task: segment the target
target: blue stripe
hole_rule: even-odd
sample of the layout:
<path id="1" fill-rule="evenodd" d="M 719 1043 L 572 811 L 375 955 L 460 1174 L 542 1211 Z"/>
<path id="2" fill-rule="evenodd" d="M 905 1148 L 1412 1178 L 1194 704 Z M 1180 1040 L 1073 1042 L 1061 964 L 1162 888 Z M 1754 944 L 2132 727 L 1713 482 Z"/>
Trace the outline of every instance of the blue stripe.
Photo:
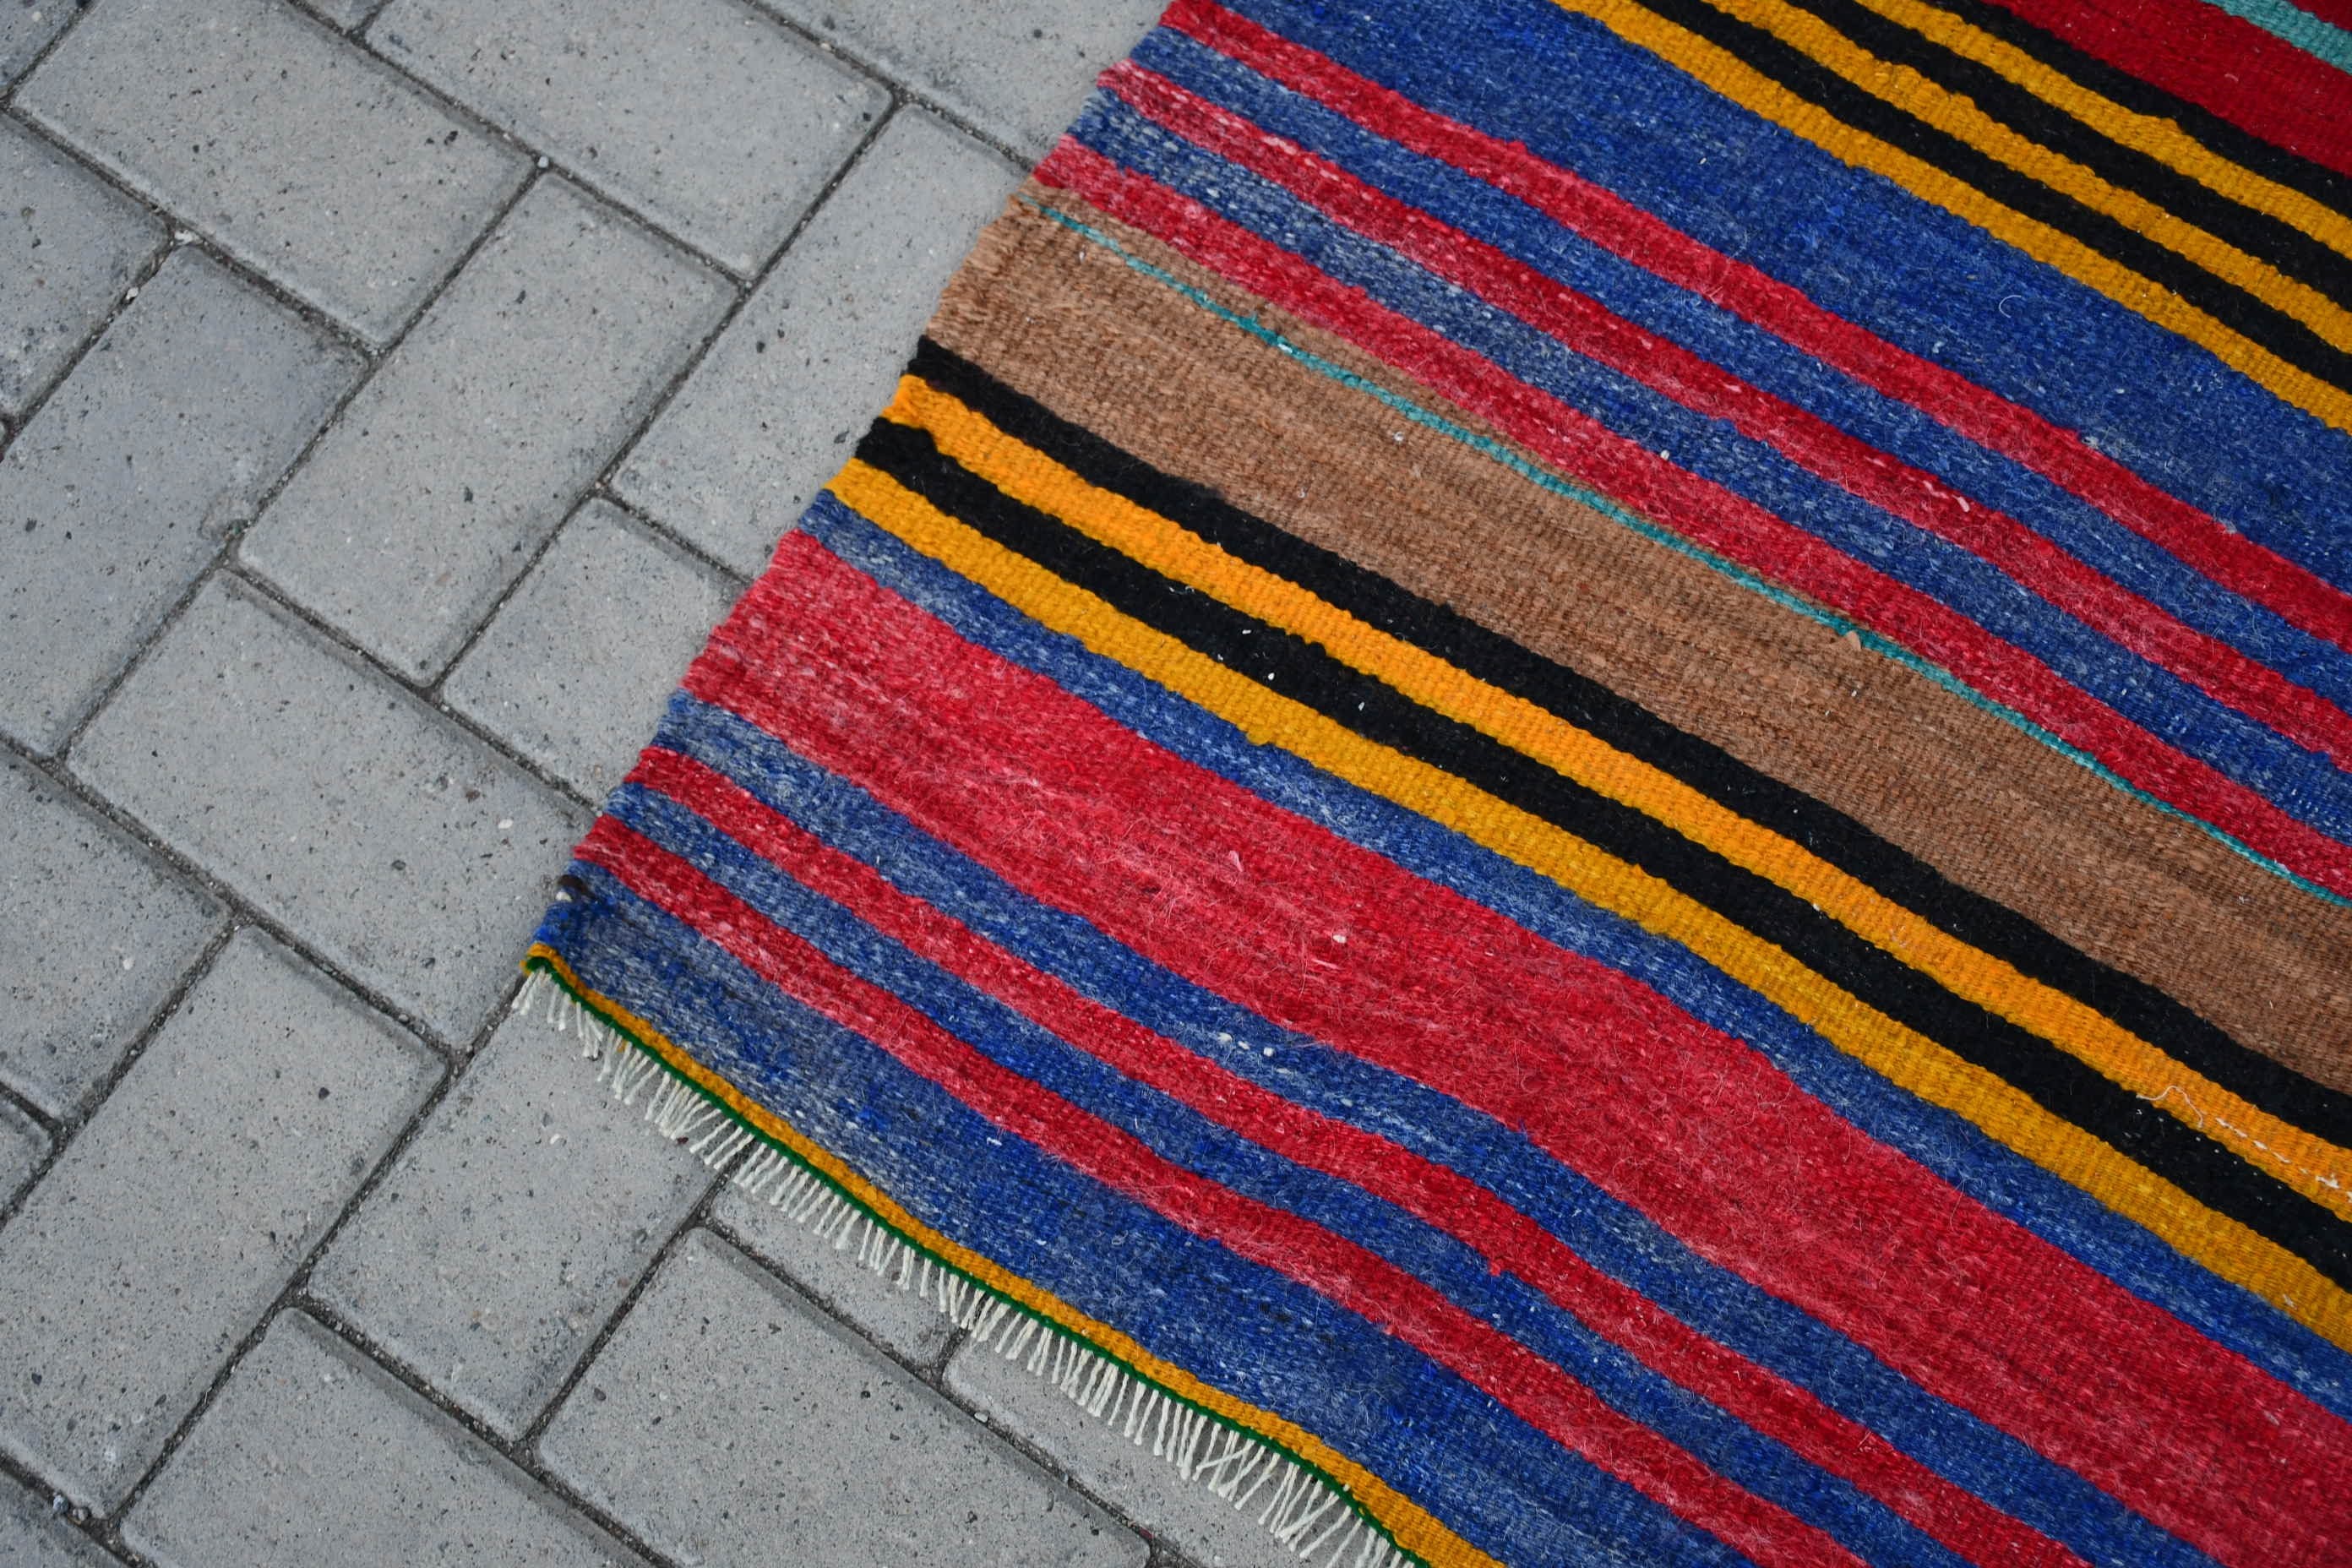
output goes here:
<path id="1" fill-rule="evenodd" d="M 1280 748 L 1255 744 L 1223 721 L 1071 638 L 1050 633 L 982 588 L 919 553 L 824 492 L 803 517 L 803 528 L 836 555 L 996 654 L 1045 676 L 1158 745 L 1414 872 L 1498 912 L 1544 939 L 1633 975 L 1712 1026 L 1756 1046 L 1797 1082 L 1878 1141 L 1898 1149 L 1965 1193 L 2259 1365 L 2335 1413 L 2352 1421 L 2352 1355 L 2248 1292 L 2183 1258 L 2168 1245 L 1953 1114 L 1895 1087 L 1759 996 L 1673 942 L 1575 898 L 1557 884 L 1398 805 L 1335 778 Z M 1090 945 L 1102 940 L 1082 922 L 1071 921 L 1060 940 Z M 1416 1115 L 1454 1103 L 1436 1095 Z M 991 877 L 989 893 L 1019 896 Z M 1008 948 L 1016 931 L 992 931 Z"/>
<path id="2" fill-rule="evenodd" d="M 632 784 L 614 793 L 606 812 L 689 863 L 845 968 L 895 994 L 995 1061 L 1143 1142 L 1162 1158 L 1250 1198 L 1301 1216 L 1385 1258 L 1593 1390 L 1610 1407 L 1661 1434 L 1740 1486 L 1814 1525 L 1871 1563 L 1962 1568 L 1961 1561 L 1876 1501 L 1671 1381 L 1584 1326 L 1526 1280 L 1492 1271 L 1483 1255 L 1359 1187 L 1295 1163 L 1118 1071 L 899 944 L 772 866 L 682 805 Z"/>
<path id="3" fill-rule="evenodd" d="M 1036 1284 L 1214 1386 L 1297 1423 L 1388 1479 L 1480 1549 L 1508 1563 L 1610 1565 L 1664 1563 L 1737 1568 L 1744 1558 L 1537 1432 L 1463 1380 L 1307 1289 L 1189 1233 L 1003 1131 L 865 1039 L 791 1000 L 680 922 L 635 897 L 599 867 L 574 863 L 592 897 L 551 911 L 540 933 L 589 985 L 633 1012 L 874 1183 L 924 1224 Z M 1317 1370 L 1346 1366 L 1345 1380 Z"/>
<path id="4" fill-rule="evenodd" d="M 1160 129 L 1113 97 L 1097 93 L 1071 133 L 1101 154 L 1151 176 L 1490 361 L 1517 379 L 1563 399 L 1642 447 L 1762 507 L 1864 564 L 1937 600 L 2036 658 L 2145 730 L 2263 795 L 2288 814 L 2338 838 L 2352 839 L 2352 776 L 2103 636 L 1964 549 L 1913 526 L 1803 469 L 1776 450 L 1595 362 L 1318 213 L 1279 188 Z"/>
<path id="5" fill-rule="evenodd" d="M 1905 1152 L 1955 1186 L 2277 1376 L 2333 1412 L 2352 1421 L 2352 1354 L 2191 1261 L 2149 1233 L 1955 1115 L 1897 1089 L 1770 1004 L 1672 942 L 1575 898 L 1557 884 L 1392 803 L 1335 778 L 1278 747 L 1255 745 L 1229 724 L 1130 670 L 1041 626 L 980 587 L 909 548 L 825 492 L 803 517 L 803 528 L 839 557 L 998 655 L 1044 675 L 1160 746 L 1505 917 L 1549 941 L 1634 976 L 1707 1024 L 1759 1047 L 1793 1079 L 1873 1137 Z M 1102 942 L 1083 921 L 1069 921 L 1060 938 L 1084 945 Z M 1434 1095 L 1416 1115 L 1455 1103 Z M 1018 931 L 996 931 L 996 939 L 1011 948 Z M 992 877 L 987 890 L 1018 896 Z M 1201 1005 L 1207 993 L 1187 993 L 1187 1005 Z"/>
<path id="6" fill-rule="evenodd" d="M 2208 353 L 1930 204 L 1725 100 L 1675 68 L 1549 0 L 1508 0 L 1466 8 L 1438 0 L 1230 0 L 1234 9 L 1433 110 L 1580 173 L 1706 244 L 1795 286 L 1835 313 L 2081 434 L 2097 449 L 2340 586 L 2352 587 L 2352 531 L 2343 527 L 2343 475 L 2352 471 L 2352 437 L 2278 399 Z"/>
<path id="7" fill-rule="evenodd" d="M 1407 203 L 1605 305 L 1610 310 L 1934 476 L 1972 501 L 2012 517 L 2188 624 L 2341 704 L 2352 704 L 2352 656 L 2207 578 L 2157 544 L 2024 466 L 1973 443 L 1915 407 L 1849 378 L 1766 330 L 1580 237 L 1516 197 L 1436 160 L 1412 153 L 1179 33 L 1161 28 L 1145 38 L 1133 58 L 1188 89 L 1320 156 L 1389 195 Z"/>
<path id="8" fill-rule="evenodd" d="M 1926 1394 L 1807 1315 L 1693 1256 L 1640 1215 L 1561 1167 L 1520 1136 L 1452 1100 L 1290 1035 L 1139 960 L 1078 921 L 1035 904 L 847 788 L 818 775 L 749 725 L 680 698 L 662 741 L 730 775 L 821 837 L 880 868 L 900 887 L 1136 1020 L 1306 1105 L 1371 1130 L 1486 1184 L 1584 1256 L 1711 1336 L 1801 1384 L 1960 1484 L 2080 1549 L 2151 1564 L 2205 1561 L 2004 1434 Z M 949 619 L 962 635 L 1053 677 L 1158 742 L 1568 946 L 1636 974 L 1708 1023 L 1757 1039 L 1814 1093 L 2061 1245 L 2099 1243 L 2130 1284 L 2178 1287 L 2198 1298 L 2181 1303 L 2227 1331 L 2234 1314 L 2305 1384 L 2325 1384 L 2342 1354 L 1990 1141 L 1967 1123 L 1896 1091 L 1683 951 L 1569 899 L 1558 889 L 1395 807 L 1330 780 L 1280 751 L 1253 747 L 1224 725 L 1027 621 L 857 520 L 827 496 L 813 508 L 806 525 L 839 554 Z"/>

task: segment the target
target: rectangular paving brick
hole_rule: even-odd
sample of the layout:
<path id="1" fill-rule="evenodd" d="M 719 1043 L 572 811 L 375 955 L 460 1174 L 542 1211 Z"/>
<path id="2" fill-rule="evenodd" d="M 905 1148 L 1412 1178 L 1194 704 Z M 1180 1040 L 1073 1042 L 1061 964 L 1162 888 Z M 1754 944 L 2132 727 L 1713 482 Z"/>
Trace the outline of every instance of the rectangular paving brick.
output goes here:
<path id="1" fill-rule="evenodd" d="M 552 1473 L 668 1557 L 713 1568 L 787 1563 L 819 1568 L 925 1568 L 991 1563 L 1034 1568 L 1143 1563 L 1143 1542 L 837 1325 L 820 1318 L 725 1242 L 699 1230 L 682 1242 L 559 1411 L 540 1446 Z"/>
<path id="2" fill-rule="evenodd" d="M 754 574 L 815 492 L 838 470 L 868 419 L 884 405 L 946 280 L 1018 181 L 1018 172 L 996 153 L 930 116 L 909 110 L 889 123 L 622 466 L 615 481 L 622 496 L 740 572 Z"/>
<path id="3" fill-rule="evenodd" d="M 27 68 L 44 47 L 78 13 L 77 0 L 0 0 L 0 89 L 5 89 Z"/>
<path id="4" fill-rule="evenodd" d="M 445 695 L 453 707 L 498 733 L 531 760 L 594 798 L 619 784 L 658 721 L 667 697 L 735 596 L 738 586 L 597 498 L 578 511 L 446 681 Z"/>
<path id="5" fill-rule="evenodd" d="M 1153 1537 L 1179 1549 L 1202 1568 L 1252 1568 L 1288 1557 L 1256 1515 L 1272 1495 L 1270 1487 L 1258 1492 L 1253 1507 L 1238 1510 L 1199 1480 L 1184 1479 L 1174 1466 L 1151 1452 L 1149 1437 L 1139 1447 L 1118 1426 L 1089 1414 L 1021 1360 L 1008 1360 L 993 1347 L 968 1341 L 948 1363 L 944 1382 L 955 1396 L 987 1413 L 992 1426 L 1019 1437 L 1047 1456 L 1093 1495 L 1115 1506 Z"/>
<path id="6" fill-rule="evenodd" d="M 597 1080 L 577 1041 L 537 1016 L 511 1017 L 457 1083 L 322 1260 L 310 1283 L 311 1293 L 445 1395 L 509 1438 L 520 1434 L 538 1414 L 714 1178 L 697 1156 L 662 1138 L 636 1107 L 620 1106 Z"/>
<path id="7" fill-rule="evenodd" d="M 0 1476 L 0 1561 L 14 1568 L 115 1568 L 115 1560 L 63 1520 L 54 1515 L 49 1495 L 30 1492 L 5 1476 Z"/>
<path id="8" fill-rule="evenodd" d="M 4 1205 L 18 1193 L 49 1150 L 49 1138 L 38 1124 L 11 1104 L 0 1100 L 0 1205 Z"/>
<path id="9" fill-rule="evenodd" d="M 162 1568 L 422 1568 L 476 1563 L 486 1568 L 575 1568 L 586 1564 L 634 1564 L 639 1561 L 500 1456 L 299 1312 L 278 1317 L 122 1525 L 126 1544 Z"/>
<path id="10" fill-rule="evenodd" d="M 562 163 L 577 176 L 745 277 L 762 266 L 888 102 L 886 89 L 815 50 L 738 0 L 509 0 L 490 8 L 461 0 L 394 0 L 368 31 L 371 43 L 390 58 Z"/>
<path id="11" fill-rule="evenodd" d="M 8 910 L 7 941 L 0 942 L 0 1079 L 51 1115 L 69 1114 L 113 1068 L 225 923 L 226 911 L 216 900 L 185 881 L 141 847 L 14 759 L 0 759 L 0 891 Z"/>
<path id="12" fill-rule="evenodd" d="M 55 378 L 73 353 L 118 300 L 164 238 L 163 229 L 145 210 L 12 119 L 0 121 L 0 278 L 9 281 L 0 291 L 0 413 L 15 415 Z M 0 0 L 0 16 L 8 14 L 16 0 Z"/>
<path id="13" fill-rule="evenodd" d="M 0 1447 L 77 1502 L 106 1511 L 118 1505 L 413 1114 L 440 1070 L 433 1054 L 315 970 L 249 928 L 232 941 L 120 1085 L 0 1234 Z"/>
<path id="14" fill-rule="evenodd" d="M 0 537 L 5 538 L 6 567 L 0 574 L 0 729 L 38 752 L 54 752 L 236 527 L 244 523 L 359 373 L 358 357 L 200 252 L 184 248 L 170 258 L 0 458 Z"/>
<path id="15" fill-rule="evenodd" d="M 717 274 L 564 181 L 546 179 L 534 187 L 369 383 L 242 544 L 243 558 L 388 662 L 419 678 L 437 674 L 616 451 L 723 311 L 732 292 Z"/>
<path id="16" fill-rule="evenodd" d="M 1158 16 L 1164 0 L 1099 0 L 1078 5 L 1064 0 L 993 0 L 984 5 L 943 5 L 935 0 L 763 0 L 769 6 L 936 100 L 1034 160 L 1043 156 L 1055 138 L 1075 118 L 1096 76 L 1125 55 Z"/>
<path id="17" fill-rule="evenodd" d="M 226 577 L 209 584 L 87 732 L 71 763 L 92 786 L 449 1043 L 465 1044 L 511 984 L 515 964 L 586 819 L 562 797 L 448 721 Z"/>
<path id="18" fill-rule="evenodd" d="M 798 1183 L 773 1178 L 752 1192 L 731 1183 L 714 1202 L 711 1216 L 746 1251 L 798 1283 L 831 1312 L 866 1333 L 904 1360 L 925 1369 L 938 1365 L 957 1335 L 953 1323 L 927 1297 L 899 1288 L 896 1273 L 886 1277 L 862 1261 L 859 1239 L 838 1245 L 848 1231 L 823 1234 L 796 1216 L 807 1189 Z"/>
<path id="19" fill-rule="evenodd" d="M 365 53 L 278 0 L 110 0 L 89 16 L 19 89 L 17 107 L 242 260 L 378 344 L 393 337 L 488 224 L 527 171 L 520 154 L 458 121 Z"/>

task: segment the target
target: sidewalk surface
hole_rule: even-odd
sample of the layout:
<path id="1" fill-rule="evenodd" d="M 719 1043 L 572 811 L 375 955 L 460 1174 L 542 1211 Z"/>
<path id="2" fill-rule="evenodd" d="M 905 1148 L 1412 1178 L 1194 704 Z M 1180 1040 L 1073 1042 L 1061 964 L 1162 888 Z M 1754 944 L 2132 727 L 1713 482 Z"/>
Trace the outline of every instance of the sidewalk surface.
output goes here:
<path id="1" fill-rule="evenodd" d="M 1145 0 L 0 0 L 0 1563 L 38 1565 L 794 1564 L 1239 1565 L 1281 1557 L 1255 1526 L 1091 1424 L 1024 1369 L 965 1352 L 942 1318 L 732 1189 L 603 1096 L 569 1038 L 508 1016 L 519 954 L 595 803 L 621 776 L 690 654 L 881 403 L 940 288 L 986 218 L 1157 8 Z"/>

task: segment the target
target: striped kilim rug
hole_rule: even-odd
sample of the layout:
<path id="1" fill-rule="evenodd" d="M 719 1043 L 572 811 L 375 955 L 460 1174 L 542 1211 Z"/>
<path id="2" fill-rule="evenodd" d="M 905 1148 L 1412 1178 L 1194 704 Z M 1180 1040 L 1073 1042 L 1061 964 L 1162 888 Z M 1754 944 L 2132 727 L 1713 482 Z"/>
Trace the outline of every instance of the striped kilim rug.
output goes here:
<path id="1" fill-rule="evenodd" d="M 531 953 L 531 991 L 654 1121 L 958 1321 L 1317 1563 L 2301 1567 L 2352 1562 L 2352 2 L 2315 0 L 1179 0 L 978 243 L 887 407 L 688 671 L 655 741 L 590 834 Z"/>

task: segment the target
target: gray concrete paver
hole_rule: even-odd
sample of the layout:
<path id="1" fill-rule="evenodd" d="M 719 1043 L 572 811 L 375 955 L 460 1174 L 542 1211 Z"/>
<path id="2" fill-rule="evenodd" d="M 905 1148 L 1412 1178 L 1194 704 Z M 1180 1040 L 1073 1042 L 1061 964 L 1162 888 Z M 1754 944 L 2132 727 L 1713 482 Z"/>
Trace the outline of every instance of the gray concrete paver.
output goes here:
<path id="1" fill-rule="evenodd" d="M 125 1521 L 125 1542 L 159 1568 L 416 1568 L 427 1564 L 479 1564 L 483 1568 L 616 1568 L 640 1561 L 503 1458 L 299 1312 L 279 1315 Z"/>
<path id="2" fill-rule="evenodd" d="M 698 1159 L 644 1127 L 640 1109 L 618 1105 L 582 1061 L 577 1042 L 535 1016 L 510 1017 L 436 1110 L 322 1259 L 310 1284 L 313 1296 L 471 1415 L 511 1439 L 534 1419 L 713 1179 Z"/>
<path id="3" fill-rule="evenodd" d="M 953 268 L 1017 183 L 1019 172 L 994 153 L 931 116 L 907 110 L 892 120 L 622 465 L 614 487 L 623 497 L 739 572 L 754 574 L 818 489 L 838 470 L 870 416 L 882 407 Z"/>
<path id="4" fill-rule="evenodd" d="M 599 498 L 581 508 L 450 676 L 444 689 L 449 703 L 590 797 L 599 799 L 619 783 L 658 723 L 666 700 L 736 595 L 736 585 Z"/>
<path id="5" fill-rule="evenodd" d="M 437 1058 L 348 992 L 251 928 L 233 939 L 79 1137 L 70 1144 L 0 1234 L 0 1446 L 79 1505 L 118 1507 L 225 1363 L 410 1120 L 441 1071 Z"/>
<path id="6" fill-rule="evenodd" d="M 0 536 L 7 554 L 0 581 L 0 730 L 37 752 L 54 752 L 236 529 L 245 523 L 360 373 L 356 355 L 198 250 L 174 252 L 0 458 Z"/>
<path id="7" fill-rule="evenodd" d="M 646 414 L 734 296 L 719 275 L 567 182 L 548 177 L 532 188 L 378 371 L 241 543 L 241 558 L 408 678 L 436 678 Z"/>
<path id="8" fill-rule="evenodd" d="M 513 983 L 514 965 L 586 820 L 574 805 L 457 725 L 232 579 L 213 581 L 93 723 L 70 759 L 76 773 L 224 883 L 451 1044 L 465 1044 Z"/>
<path id="9" fill-rule="evenodd" d="M 8 942 L 0 945 L 0 1079 L 49 1115 L 67 1116 L 110 1073 L 226 923 L 220 904 L 23 763 L 0 757 L 0 893 L 11 912 Z"/>
<path id="10" fill-rule="evenodd" d="M 519 153 L 459 121 L 362 51 L 278 0 L 110 0 L 89 16 L 19 88 L 19 109 L 253 268 L 378 344 L 389 340 L 490 222 L 528 169 Z"/>
<path id="11" fill-rule="evenodd" d="M 1144 1544 L 927 1387 L 808 1308 L 722 1240 L 698 1230 L 683 1240 L 551 1423 L 540 1447 L 553 1474 L 675 1560 L 726 1568 L 788 1561 L 818 1568 L 927 1568 L 990 1563 L 1010 1568 L 1141 1567 Z"/>
<path id="12" fill-rule="evenodd" d="M 887 93 L 736 0 L 669 0 L 656 7 L 627 0 L 512 0 L 490 8 L 453 0 L 394 0 L 369 29 L 369 39 L 388 57 L 558 160 L 577 177 L 649 218 L 742 277 L 762 266 L 889 101 Z"/>
<path id="13" fill-rule="evenodd" d="M 0 415 L 16 416 L 52 382 L 89 332 L 116 304 L 166 237 L 150 214 L 22 125 L 0 119 L 0 278 L 9 281 L 0 291 Z M 0 16 L 11 8 L 0 2 Z"/>

